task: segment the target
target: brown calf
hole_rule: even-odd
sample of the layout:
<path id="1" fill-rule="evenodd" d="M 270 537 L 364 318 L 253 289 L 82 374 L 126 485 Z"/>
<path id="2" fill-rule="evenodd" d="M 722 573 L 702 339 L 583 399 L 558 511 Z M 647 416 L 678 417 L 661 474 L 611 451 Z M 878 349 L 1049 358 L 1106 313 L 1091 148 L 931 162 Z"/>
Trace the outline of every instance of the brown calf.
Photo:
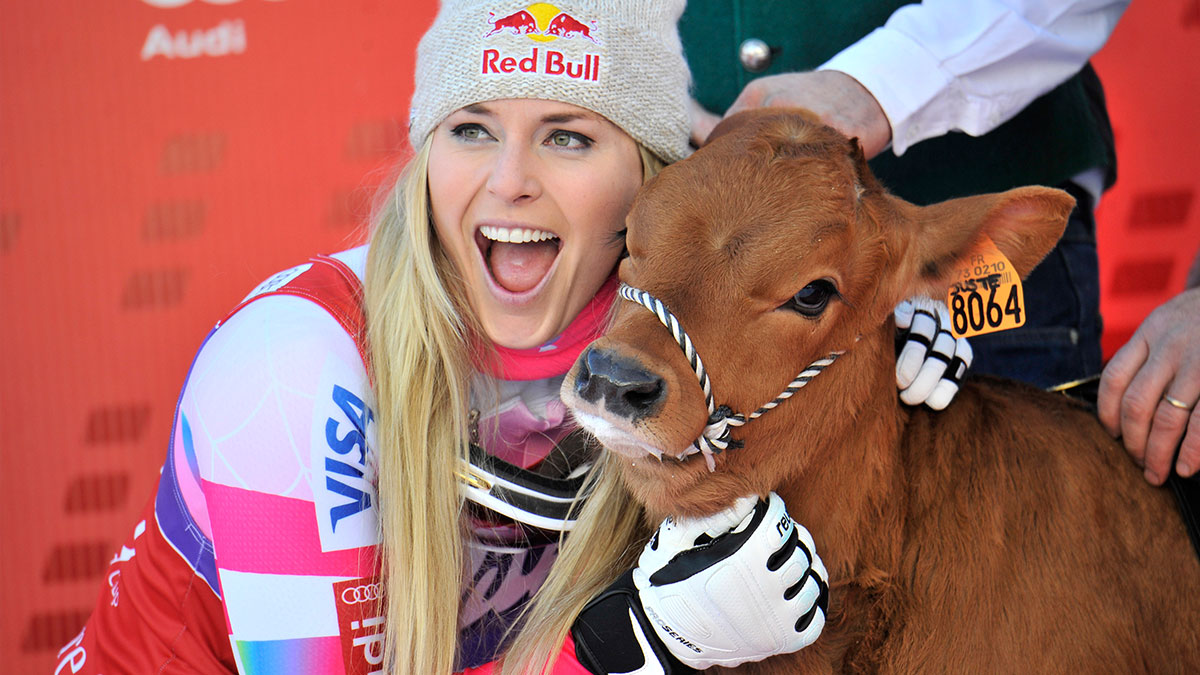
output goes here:
<path id="1" fill-rule="evenodd" d="M 1200 672 L 1200 568 L 1168 492 L 1151 486 L 1085 407 L 1010 380 L 970 378 L 950 408 L 940 413 L 902 406 L 897 399 L 891 310 L 899 300 L 919 293 L 944 298 L 955 266 L 983 234 L 991 238 L 1023 276 L 1054 246 L 1073 203 L 1060 190 L 1032 187 L 918 207 L 887 194 L 871 176 L 857 144 L 797 111 L 759 111 L 730 118 L 692 158 L 667 169 L 647 186 L 631 212 L 622 281 L 653 294 L 676 315 L 708 370 L 716 402 L 746 414 L 773 398 L 808 364 L 833 351 L 846 352 L 795 396 L 732 433 L 745 446 L 718 454 L 711 474 L 701 454 L 674 459 L 697 439 L 709 418 L 703 394 L 684 352 L 654 314 L 633 302 L 621 302 L 613 329 L 581 357 L 563 387 L 568 404 L 608 448 L 624 455 L 623 479 L 653 522 L 669 514 L 705 515 L 746 494 L 781 493 L 794 517 L 811 531 L 830 574 L 830 620 L 815 646 L 742 669 L 754 673 L 869 671 L 933 673 Z"/>

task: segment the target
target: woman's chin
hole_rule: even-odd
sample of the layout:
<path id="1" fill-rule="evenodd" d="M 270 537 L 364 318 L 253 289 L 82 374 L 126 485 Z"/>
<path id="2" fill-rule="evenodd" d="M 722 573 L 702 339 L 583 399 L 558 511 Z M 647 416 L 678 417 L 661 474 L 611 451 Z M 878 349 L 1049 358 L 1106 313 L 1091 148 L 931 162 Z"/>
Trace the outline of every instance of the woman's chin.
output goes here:
<path id="1" fill-rule="evenodd" d="M 509 349 L 518 350 L 526 350 L 540 347 L 558 335 L 562 330 L 558 324 L 562 322 L 554 320 L 544 312 L 528 317 L 514 316 L 506 312 L 481 313 L 480 320 L 483 330 L 492 344 Z"/>

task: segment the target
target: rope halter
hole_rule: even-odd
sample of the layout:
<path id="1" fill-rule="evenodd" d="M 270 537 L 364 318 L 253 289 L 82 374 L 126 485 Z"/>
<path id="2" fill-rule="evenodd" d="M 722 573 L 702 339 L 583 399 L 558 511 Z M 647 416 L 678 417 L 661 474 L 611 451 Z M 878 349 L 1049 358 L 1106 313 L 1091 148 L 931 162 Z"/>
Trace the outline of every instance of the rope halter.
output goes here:
<path id="1" fill-rule="evenodd" d="M 622 283 L 618 291 L 620 297 L 639 304 L 652 312 L 671 333 L 673 338 L 683 351 L 697 378 L 704 394 L 709 417 L 708 422 L 700 437 L 693 442 L 684 456 L 702 453 L 710 471 L 716 470 L 714 456 L 731 447 L 740 447 L 741 443 L 731 439 L 732 427 L 739 427 L 771 410 L 790 397 L 835 361 L 844 351 L 835 351 L 809 365 L 786 386 L 780 395 L 748 415 L 733 412 L 727 405 L 715 406 L 708 375 L 694 345 L 676 317 L 667 309 L 664 303 L 647 292 Z"/>

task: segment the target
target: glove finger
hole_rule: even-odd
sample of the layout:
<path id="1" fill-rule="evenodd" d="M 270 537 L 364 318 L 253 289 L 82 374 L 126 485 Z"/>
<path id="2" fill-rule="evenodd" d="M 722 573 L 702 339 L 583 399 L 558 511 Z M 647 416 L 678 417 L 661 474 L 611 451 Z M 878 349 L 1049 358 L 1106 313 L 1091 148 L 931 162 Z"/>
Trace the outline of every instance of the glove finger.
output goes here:
<path id="1" fill-rule="evenodd" d="M 915 406 L 920 404 L 929 398 L 945 370 L 945 364 L 933 359 L 926 359 L 913 382 L 900 392 L 900 398 L 903 403 Z"/>
<path id="2" fill-rule="evenodd" d="M 793 540 L 798 541 L 800 532 L 803 528 L 791 518 L 781 497 L 774 492 L 770 492 L 767 499 L 767 511 L 761 523 L 751 536 L 762 541 L 764 546 L 777 550 L 776 555 L 771 557 L 783 556 L 792 557 L 792 551 L 784 552 L 781 548 Z M 781 561 L 777 560 L 769 565 L 774 569 L 778 569 Z M 794 541 L 790 546 L 795 547 Z"/>
<path id="3" fill-rule="evenodd" d="M 811 536 L 804 527 L 799 527 L 801 535 L 800 540 L 807 544 L 809 556 L 809 566 L 822 584 L 828 584 L 828 573 L 819 555 L 816 550 Z"/>
<path id="4" fill-rule="evenodd" d="M 928 350 L 924 344 L 910 340 L 905 342 L 900 354 L 897 359 L 896 374 L 897 387 L 902 390 L 911 386 L 924 362 Z"/>
<path id="5" fill-rule="evenodd" d="M 894 319 L 897 327 L 902 330 L 908 329 L 912 322 L 913 316 L 916 308 L 910 300 L 905 300 L 898 303 L 894 310 Z"/>
<path id="6" fill-rule="evenodd" d="M 784 548 L 771 557 L 773 559 L 783 555 L 788 555 L 787 561 L 777 567 L 773 566 L 771 559 L 768 560 L 768 570 L 776 571 L 775 578 L 770 581 L 774 586 L 783 590 L 785 598 L 789 599 L 798 592 L 805 577 L 811 572 L 811 557 L 803 545 L 798 541 L 790 538 L 783 543 Z"/>
<path id="7" fill-rule="evenodd" d="M 810 576 L 814 561 L 819 565 L 820 561 L 816 554 L 812 537 L 806 528 L 793 521 L 793 530 L 796 534 L 794 541 L 790 535 L 784 545 L 790 547 L 791 555 L 786 565 L 780 572 L 779 585 L 786 589 L 785 597 L 790 598 L 798 591 L 806 576 Z"/>
<path id="8" fill-rule="evenodd" d="M 828 610 L 829 594 L 827 572 L 823 563 L 815 553 L 812 559 L 811 573 L 804 579 L 804 584 L 796 599 L 798 605 L 804 612 L 797 621 L 796 629 L 799 633 L 800 647 L 806 646 L 816 639 L 824 625 L 824 620 Z M 812 605 L 805 605 L 808 601 Z"/>
<path id="9" fill-rule="evenodd" d="M 952 380 L 943 377 L 936 385 L 933 390 L 923 403 L 933 410 L 942 410 L 947 407 L 959 390 L 959 385 Z"/>
<path id="10" fill-rule="evenodd" d="M 820 560 L 816 553 L 815 543 L 810 532 L 804 527 L 798 523 L 796 523 L 798 535 L 798 544 L 802 549 L 808 559 L 807 566 L 811 567 L 815 561 L 819 563 Z"/>
<path id="11" fill-rule="evenodd" d="M 811 619 L 803 629 L 799 631 L 795 639 L 792 643 L 796 650 L 809 646 L 817 639 L 822 631 L 825 624 L 825 611 L 820 608 L 816 608 Z"/>
<path id="12" fill-rule="evenodd" d="M 828 603 L 828 586 L 813 574 L 806 576 L 801 589 L 793 600 L 793 606 L 797 616 L 794 626 L 794 630 L 799 633 L 803 633 L 812 627 L 813 622 L 824 618 Z"/>
<path id="13" fill-rule="evenodd" d="M 935 336 L 941 330 L 941 323 L 936 314 L 924 309 L 915 309 L 911 326 L 909 330 L 910 335 L 906 338 L 910 340 L 917 339 L 912 336 L 918 336 L 927 343 L 933 340 Z"/>
<path id="14" fill-rule="evenodd" d="M 945 371 L 942 378 L 935 386 L 933 392 L 925 399 L 925 404 L 933 410 L 943 410 L 952 400 L 957 393 L 963 378 L 973 359 L 973 351 L 968 340 L 964 338 L 955 338 L 954 355 Z"/>
<path id="15" fill-rule="evenodd" d="M 942 378 L 953 358 L 956 342 L 952 335 L 945 331 L 938 333 L 917 376 L 909 387 L 901 392 L 901 400 L 905 403 L 911 405 L 918 405 L 929 398 L 938 382 Z"/>
<path id="16" fill-rule="evenodd" d="M 805 569 L 801 577 L 785 590 L 784 597 L 792 604 L 790 605 L 796 612 L 795 616 L 799 618 L 810 610 L 820 599 L 822 586 L 821 582 L 814 572 L 809 569 Z"/>
<path id="17" fill-rule="evenodd" d="M 973 349 L 967 338 L 956 338 L 954 354 L 955 357 L 962 360 L 966 368 L 969 368 L 973 361 Z M 960 374 L 959 379 L 962 379 Z"/>
<path id="18" fill-rule="evenodd" d="M 927 357 L 928 350 L 933 346 L 935 338 L 939 334 L 940 325 L 934 314 L 922 309 L 916 309 L 914 313 L 909 331 L 905 338 L 905 343 L 900 355 L 897 360 L 897 383 L 899 388 L 903 389 L 908 388 L 916 377 Z"/>

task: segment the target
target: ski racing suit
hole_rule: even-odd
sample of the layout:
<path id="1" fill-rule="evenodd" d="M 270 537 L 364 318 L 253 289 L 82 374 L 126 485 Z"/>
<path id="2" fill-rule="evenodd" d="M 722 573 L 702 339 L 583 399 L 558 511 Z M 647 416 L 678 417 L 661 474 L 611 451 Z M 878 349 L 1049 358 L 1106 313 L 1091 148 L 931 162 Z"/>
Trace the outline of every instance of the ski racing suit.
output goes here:
<path id="1" fill-rule="evenodd" d="M 57 673 L 382 673 L 384 620 L 379 611 L 378 522 L 375 477 L 373 398 L 365 365 L 361 295 L 366 246 L 311 261 L 275 275 L 258 287 L 210 333 L 195 358 L 178 401 L 169 448 L 155 493 L 110 566 L 88 625 L 60 652 Z M 531 543 L 502 519 L 477 522 L 465 546 L 470 568 L 460 616 L 460 667 L 488 673 L 512 618 L 544 580 L 557 553 L 553 538 Z M 559 383 L 577 354 L 595 336 L 616 284 L 610 281 L 573 326 L 531 358 L 532 379 L 491 381 L 488 388 L 500 393 L 491 406 L 478 412 L 481 445 L 491 454 L 526 468 L 537 464 L 570 430 L 558 394 Z M 555 672 L 582 673 L 569 638 Z"/>

